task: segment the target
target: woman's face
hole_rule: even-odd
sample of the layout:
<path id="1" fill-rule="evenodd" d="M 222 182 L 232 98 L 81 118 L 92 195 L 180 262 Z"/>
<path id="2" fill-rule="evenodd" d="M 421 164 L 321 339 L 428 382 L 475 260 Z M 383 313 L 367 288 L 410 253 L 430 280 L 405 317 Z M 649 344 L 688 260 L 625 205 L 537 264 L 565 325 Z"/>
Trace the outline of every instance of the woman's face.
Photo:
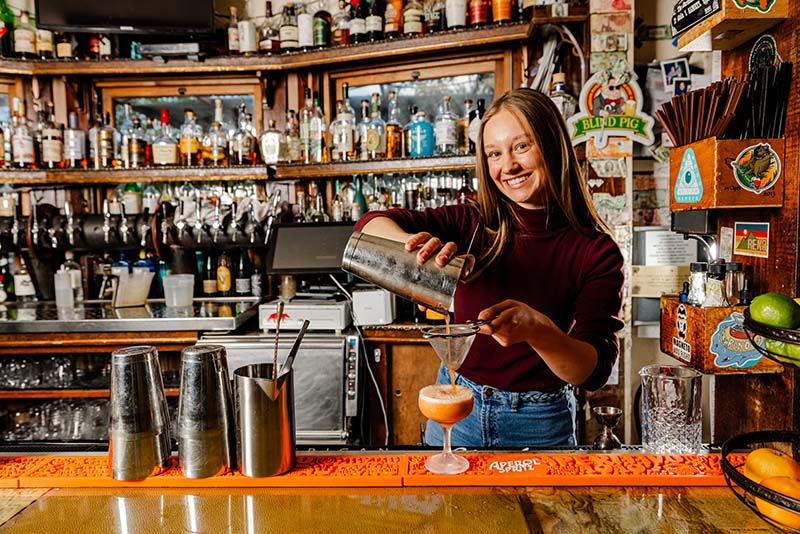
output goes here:
<path id="1" fill-rule="evenodd" d="M 529 209 L 543 207 L 544 179 L 544 162 L 540 151 L 516 114 L 502 108 L 498 113 L 491 117 L 484 127 L 483 138 L 484 152 L 491 178 L 502 194 L 519 205 Z"/>

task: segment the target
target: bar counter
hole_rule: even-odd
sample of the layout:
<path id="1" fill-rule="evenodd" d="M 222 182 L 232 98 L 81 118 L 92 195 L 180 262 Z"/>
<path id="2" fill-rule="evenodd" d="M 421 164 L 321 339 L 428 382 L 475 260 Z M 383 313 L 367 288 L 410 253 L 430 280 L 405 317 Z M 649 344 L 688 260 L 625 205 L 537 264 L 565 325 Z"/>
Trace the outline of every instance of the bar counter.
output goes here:
<path id="1" fill-rule="evenodd" d="M 71 463 L 68 457 L 26 457 L 39 466 L 17 479 L 22 487 L 0 490 L 0 533 L 124 533 L 223 532 L 352 533 L 363 532 L 496 533 L 509 534 L 522 533 L 777 532 L 738 500 L 719 473 L 719 455 L 675 456 L 654 456 L 620 453 L 468 453 L 472 471 L 451 477 L 427 474 L 422 465 L 428 451 L 403 454 L 357 453 L 328 455 L 311 452 L 298 455 L 298 466 L 288 474 L 261 480 L 229 475 L 194 481 L 164 474 L 139 482 L 119 484 L 101 473 L 97 479 L 72 486 L 60 475 L 79 472 L 84 464 L 96 471 L 105 464 L 105 456 L 75 457 L 71 471 L 53 467 Z M 524 469 L 532 464 L 545 469 L 537 477 L 535 469 Z M 347 481 L 349 470 L 362 474 Z M 54 487 L 46 487 L 46 477 L 52 477 Z M 36 471 L 45 473 L 37 483 Z M 259 484 L 270 487 L 240 487 Z M 391 475 L 399 470 L 400 478 L 385 475 Z"/>

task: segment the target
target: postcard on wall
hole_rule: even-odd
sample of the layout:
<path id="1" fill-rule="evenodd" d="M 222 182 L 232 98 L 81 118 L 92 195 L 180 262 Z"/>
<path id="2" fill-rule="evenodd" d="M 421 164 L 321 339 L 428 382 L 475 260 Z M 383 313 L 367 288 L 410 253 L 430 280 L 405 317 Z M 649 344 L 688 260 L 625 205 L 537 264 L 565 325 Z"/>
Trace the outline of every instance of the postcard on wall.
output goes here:
<path id="1" fill-rule="evenodd" d="M 627 52 L 592 52 L 590 55 L 590 73 L 594 74 L 595 73 L 605 71 L 613 71 L 620 70 L 620 68 L 627 65 Z"/>
<path id="2" fill-rule="evenodd" d="M 769 223 L 753 222 L 734 222 L 734 247 L 733 254 L 736 255 L 767 258 L 769 254 Z"/>
<path id="3" fill-rule="evenodd" d="M 633 0 L 590 0 L 590 13 L 604 13 L 624 11 L 630 11 L 633 7 Z"/>
<path id="4" fill-rule="evenodd" d="M 591 29 L 592 33 L 633 33 L 633 20 L 630 12 L 619 12 L 617 13 L 595 13 L 591 15 Z"/>
<path id="5" fill-rule="evenodd" d="M 591 52 L 609 52 L 626 51 L 628 47 L 629 34 L 623 33 L 595 33 L 591 35 Z"/>
<path id="6" fill-rule="evenodd" d="M 602 148 L 597 147 L 594 138 L 589 138 L 586 145 L 586 158 L 614 158 L 631 157 L 633 153 L 633 141 L 625 137 L 609 137 L 606 146 Z"/>

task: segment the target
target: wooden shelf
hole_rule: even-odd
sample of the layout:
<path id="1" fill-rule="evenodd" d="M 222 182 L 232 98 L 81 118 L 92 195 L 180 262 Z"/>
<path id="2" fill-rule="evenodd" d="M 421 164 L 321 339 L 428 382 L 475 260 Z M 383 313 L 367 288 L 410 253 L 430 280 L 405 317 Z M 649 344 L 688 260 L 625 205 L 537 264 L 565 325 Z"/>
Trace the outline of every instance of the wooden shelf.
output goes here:
<path id="1" fill-rule="evenodd" d="M 443 31 L 427 35 L 301 52 L 293 52 L 270 56 L 256 56 L 252 57 L 228 56 L 208 58 L 203 61 L 171 60 L 164 62 L 149 60 L 116 59 L 107 61 L 68 61 L 40 60 L 28 61 L 12 59 L 0 60 L 0 73 L 18 75 L 61 75 L 178 74 L 227 73 L 266 71 L 283 71 L 318 66 L 378 60 L 384 60 L 390 55 L 394 58 L 431 53 L 437 53 L 474 48 L 523 39 L 528 37 L 530 24 L 525 22 L 489 26 L 483 28 Z"/>
<path id="2" fill-rule="evenodd" d="M 731 50 L 764 32 L 788 18 L 788 2 L 777 1 L 766 13 L 750 8 L 743 9 L 733 0 L 721 0 L 721 10 L 677 36 L 679 49 L 696 50 Z"/>
<path id="3" fill-rule="evenodd" d="M 180 182 L 189 180 L 196 181 L 239 181 L 272 179 L 281 180 L 351 176 L 358 174 L 378 174 L 416 172 L 427 172 L 433 170 L 458 170 L 475 168 L 475 156 L 444 156 L 440 157 L 414 158 L 317 164 L 294 164 L 221 167 L 118 169 L 89 170 L 85 169 L 53 170 L 0 170 L 0 180 L 8 184 L 38 186 L 115 184 L 129 182 Z"/>
<path id="4" fill-rule="evenodd" d="M 92 390 L 69 389 L 31 390 L 0 390 L 0 399 L 39 399 L 62 398 L 107 398 L 109 395 L 109 389 L 90 389 Z M 165 388 L 165 392 L 167 396 L 179 396 L 179 388 Z"/>

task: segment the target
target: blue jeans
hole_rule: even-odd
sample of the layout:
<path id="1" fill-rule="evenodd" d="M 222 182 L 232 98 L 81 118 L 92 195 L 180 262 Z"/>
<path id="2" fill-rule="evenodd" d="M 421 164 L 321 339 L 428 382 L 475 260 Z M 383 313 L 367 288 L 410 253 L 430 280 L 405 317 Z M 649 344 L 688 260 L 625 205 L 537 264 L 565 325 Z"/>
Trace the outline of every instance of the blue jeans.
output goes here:
<path id="1" fill-rule="evenodd" d="M 526 447 L 573 446 L 577 443 L 574 432 L 575 402 L 570 385 L 553 392 L 509 392 L 477 384 L 456 373 L 456 383 L 472 390 L 474 401 L 473 409 L 469 416 L 452 427 L 451 434 L 451 443 L 453 447 L 519 448 Z M 439 447 L 443 442 L 442 426 L 429 420 L 425 432 L 425 444 Z M 441 365 L 437 377 L 437 383 L 450 383 L 449 371 Z"/>

